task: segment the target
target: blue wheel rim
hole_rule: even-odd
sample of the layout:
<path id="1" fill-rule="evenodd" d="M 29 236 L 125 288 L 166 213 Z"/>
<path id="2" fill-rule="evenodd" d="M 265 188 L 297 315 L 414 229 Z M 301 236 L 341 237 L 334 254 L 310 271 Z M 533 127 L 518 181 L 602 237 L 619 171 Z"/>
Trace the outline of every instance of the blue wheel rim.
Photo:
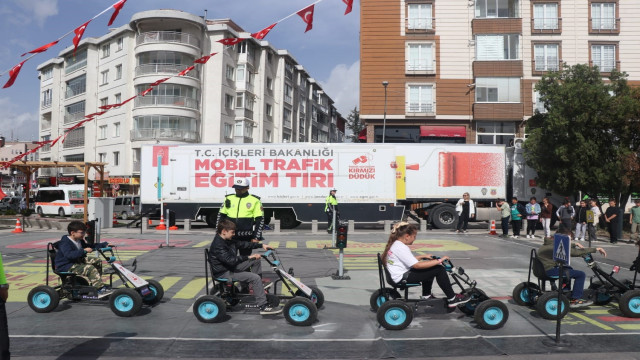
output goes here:
<path id="1" fill-rule="evenodd" d="M 404 309 L 397 307 L 392 307 L 387 310 L 384 315 L 385 320 L 389 325 L 396 326 L 403 324 L 407 319 L 407 314 Z"/>
<path id="2" fill-rule="evenodd" d="M 530 296 L 528 289 L 524 288 L 520 293 L 520 298 L 523 302 L 528 303 L 531 301 Z"/>
<path id="3" fill-rule="evenodd" d="M 637 297 L 634 297 L 629 300 L 629 304 L 628 306 L 629 310 L 635 314 L 639 314 L 640 312 L 640 296 L 635 296 Z"/>
<path id="4" fill-rule="evenodd" d="M 599 293 L 596 298 L 598 302 L 602 303 L 605 302 L 609 301 L 611 297 L 610 295 L 606 294 Z"/>
<path id="5" fill-rule="evenodd" d="M 289 317 L 294 321 L 298 322 L 302 322 L 308 320 L 311 315 L 311 313 L 308 307 L 302 304 L 295 304 L 289 308 Z"/>
<path id="6" fill-rule="evenodd" d="M 559 315 L 558 314 L 558 303 L 557 298 L 553 298 L 548 300 L 545 304 L 545 311 L 549 314 L 555 316 Z M 562 307 L 561 312 L 564 312 L 564 303 L 562 303 Z"/>
<path id="7" fill-rule="evenodd" d="M 51 296 L 47 293 L 43 291 L 39 291 L 32 296 L 32 302 L 35 307 L 40 309 L 44 309 L 48 307 L 51 303 Z"/>
<path id="8" fill-rule="evenodd" d="M 205 301 L 200 304 L 197 309 L 198 313 L 200 317 L 206 320 L 210 320 L 215 318 L 217 317 L 219 313 L 219 309 L 216 303 L 215 303 L 211 301 Z"/>
<path id="9" fill-rule="evenodd" d="M 312 292 L 311 297 L 310 295 L 310 300 L 315 304 L 317 303 L 318 299 L 318 298 L 315 292 Z"/>
<path id="10" fill-rule="evenodd" d="M 152 292 L 151 293 L 146 295 L 143 299 L 146 301 L 150 301 L 154 300 L 157 296 L 158 292 L 155 286 L 152 285 L 148 285 L 148 289 Z"/>
<path id="11" fill-rule="evenodd" d="M 122 295 L 118 295 L 114 301 L 115 308 L 119 311 L 122 312 L 126 312 L 131 310 L 134 306 L 134 300 L 131 296 L 124 294 L 120 294 Z"/>
<path id="12" fill-rule="evenodd" d="M 504 317 L 504 314 L 501 308 L 493 306 L 495 307 L 491 307 L 487 308 L 483 315 L 483 319 L 486 324 L 494 326 L 499 324 L 503 321 Z"/>
<path id="13" fill-rule="evenodd" d="M 376 301 L 376 303 L 378 306 L 379 307 L 383 305 L 381 304 L 383 304 L 388 300 L 383 296 L 379 296 Z"/>

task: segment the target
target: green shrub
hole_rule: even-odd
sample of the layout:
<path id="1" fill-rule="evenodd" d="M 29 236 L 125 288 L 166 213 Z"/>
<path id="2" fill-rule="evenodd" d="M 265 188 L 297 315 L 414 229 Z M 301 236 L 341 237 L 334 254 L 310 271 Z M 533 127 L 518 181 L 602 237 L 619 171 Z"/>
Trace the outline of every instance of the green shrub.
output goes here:
<path id="1" fill-rule="evenodd" d="M 10 209 L 9 209 L 5 211 L 5 215 L 16 215 L 16 212 L 14 210 Z"/>

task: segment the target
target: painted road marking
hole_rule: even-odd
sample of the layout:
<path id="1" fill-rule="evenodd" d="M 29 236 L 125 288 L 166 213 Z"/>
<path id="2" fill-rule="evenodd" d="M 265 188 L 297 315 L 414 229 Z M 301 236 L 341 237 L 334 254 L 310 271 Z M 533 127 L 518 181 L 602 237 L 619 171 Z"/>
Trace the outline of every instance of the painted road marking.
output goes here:
<path id="1" fill-rule="evenodd" d="M 599 322 L 579 313 L 571 313 L 571 315 L 578 318 L 583 320 L 584 321 L 600 328 L 604 330 L 610 330 L 608 331 L 615 330 L 615 329 Z"/>
<path id="2" fill-rule="evenodd" d="M 297 241 L 286 241 L 286 248 L 297 248 L 298 246 Z"/>
<path id="3" fill-rule="evenodd" d="M 280 244 L 280 241 L 269 241 L 268 246 L 272 247 L 273 248 L 278 248 Z"/>
<path id="4" fill-rule="evenodd" d="M 159 282 L 163 288 L 164 291 L 171 288 L 174 285 L 180 280 L 183 278 L 181 277 L 175 277 L 167 276 L 160 280 L 159 281 Z"/>
<path id="5" fill-rule="evenodd" d="M 203 241 L 193 246 L 195 248 L 203 247 L 207 246 L 211 244 L 211 241 L 209 240 L 205 240 L 207 241 Z"/>
<path id="6" fill-rule="evenodd" d="M 192 280 L 174 295 L 172 298 L 177 299 L 193 299 L 197 295 L 203 290 L 205 286 L 204 277 L 197 277 Z"/>
<path id="7" fill-rule="evenodd" d="M 615 326 L 617 326 L 622 329 L 625 330 L 640 330 L 640 324 L 619 324 Z"/>

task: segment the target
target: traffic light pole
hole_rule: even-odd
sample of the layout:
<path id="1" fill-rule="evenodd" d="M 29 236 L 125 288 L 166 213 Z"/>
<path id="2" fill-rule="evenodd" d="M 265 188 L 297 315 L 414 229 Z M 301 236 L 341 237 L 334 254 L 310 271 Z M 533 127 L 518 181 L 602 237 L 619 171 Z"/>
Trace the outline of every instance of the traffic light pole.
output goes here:
<path id="1" fill-rule="evenodd" d="M 167 225 L 165 231 L 165 244 L 160 244 L 159 248 L 167 248 L 176 247 L 174 246 L 169 244 L 169 240 L 170 216 L 170 209 L 166 209 L 166 214 L 165 219 L 167 219 Z"/>
<path id="2" fill-rule="evenodd" d="M 336 246 L 337 227 L 336 224 L 336 213 L 335 208 L 332 212 L 332 248 L 335 248 Z"/>

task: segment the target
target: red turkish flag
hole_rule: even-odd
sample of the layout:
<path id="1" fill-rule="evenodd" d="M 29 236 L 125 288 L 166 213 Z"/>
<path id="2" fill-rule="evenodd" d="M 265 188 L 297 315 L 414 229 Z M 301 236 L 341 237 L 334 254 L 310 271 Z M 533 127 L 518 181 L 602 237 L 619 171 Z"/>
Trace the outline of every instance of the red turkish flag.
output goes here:
<path id="1" fill-rule="evenodd" d="M 23 65 L 27 60 L 25 60 L 20 63 L 12 68 L 9 72 L 9 79 L 3 87 L 3 88 L 7 88 L 13 85 Z"/>
<path id="2" fill-rule="evenodd" d="M 303 9 L 298 12 L 297 13 L 307 25 L 305 32 L 305 33 L 312 29 L 313 24 L 314 4 L 311 5 Z"/>
<path id="3" fill-rule="evenodd" d="M 344 14 L 345 15 L 351 12 L 352 11 L 353 1 L 354 0 L 342 0 L 347 6 L 346 10 Z"/>
<path id="4" fill-rule="evenodd" d="M 261 40 L 271 31 L 271 29 L 277 25 L 277 23 L 275 23 L 271 25 L 256 33 L 251 34 L 252 37 L 256 39 Z"/>
<path id="5" fill-rule="evenodd" d="M 190 66 L 185 69 L 179 73 L 178 74 L 177 76 L 184 76 L 189 72 L 195 68 L 195 66 L 191 65 L 193 66 Z"/>
<path id="6" fill-rule="evenodd" d="M 135 95 L 127 99 L 120 104 L 120 106 L 124 105 L 137 97 L 137 95 Z"/>
<path id="7" fill-rule="evenodd" d="M 151 87 L 156 86 L 170 79 L 171 78 L 163 78 L 154 82 L 149 85 Z"/>
<path id="8" fill-rule="evenodd" d="M 153 87 L 149 87 L 149 88 L 143 91 L 140 95 L 143 97 L 150 92 L 153 91 Z"/>
<path id="9" fill-rule="evenodd" d="M 76 50 L 86 28 L 91 21 L 92 20 L 90 20 L 85 23 L 79 27 L 74 30 L 75 36 L 73 39 L 74 49 L 73 54 L 75 57 Z"/>
<path id="10" fill-rule="evenodd" d="M 120 11 L 123 7 L 127 0 L 121 0 L 119 1 L 113 5 L 114 11 L 109 21 L 108 26 L 111 26 L 114 21 L 118 15 Z"/>
<path id="11" fill-rule="evenodd" d="M 58 40 L 55 41 L 50 43 L 42 46 L 38 48 L 28 52 L 21 55 L 21 57 L 23 57 L 28 54 L 34 54 L 41 53 L 47 50 L 51 47 L 55 45 L 60 41 Z"/>
<path id="12" fill-rule="evenodd" d="M 118 106 L 115 104 L 111 104 L 113 105 L 108 105 L 100 106 L 99 109 L 104 110 L 108 110 L 112 108 Z"/>
<path id="13" fill-rule="evenodd" d="M 224 45 L 228 46 L 232 46 L 236 44 L 245 40 L 245 38 L 227 38 L 216 41 L 221 43 Z"/>
<path id="14" fill-rule="evenodd" d="M 100 112 L 93 113 L 91 114 L 85 115 L 85 118 L 93 118 L 93 117 L 102 115 L 102 114 L 106 113 L 106 111 L 102 111 Z"/>
<path id="15" fill-rule="evenodd" d="M 194 63 L 205 64 L 212 56 L 216 55 L 216 53 L 212 53 L 209 55 L 207 55 L 195 60 Z"/>

